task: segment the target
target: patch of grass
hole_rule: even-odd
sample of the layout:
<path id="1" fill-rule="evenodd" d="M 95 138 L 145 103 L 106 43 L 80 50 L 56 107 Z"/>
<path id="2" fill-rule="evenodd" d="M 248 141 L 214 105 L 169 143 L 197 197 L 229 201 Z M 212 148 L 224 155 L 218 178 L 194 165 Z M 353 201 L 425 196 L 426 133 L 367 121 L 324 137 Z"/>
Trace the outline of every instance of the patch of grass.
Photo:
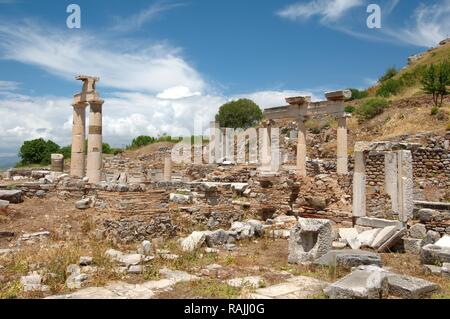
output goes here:
<path id="1" fill-rule="evenodd" d="M 327 295 L 326 295 L 322 292 L 320 293 L 307 296 L 307 299 L 329 299 Z"/>
<path id="2" fill-rule="evenodd" d="M 190 289 L 191 289 L 192 297 L 208 298 L 215 299 L 232 299 L 237 298 L 240 294 L 240 289 L 238 288 L 232 287 L 227 284 L 213 280 L 209 279 L 202 279 L 204 280 L 193 281 L 189 283 Z"/>
<path id="3" fill-rule="evenodd" d="M 374 98 L 367 101 L 358 107 L 355 112 L 359 122 L 362 122 L 367 121 L 375 117 L 380 114 L 382 114 L 387 107 L 388 107 L 389 103 L 386 99 L 380 98 Z"/>
<path id="4" fill-rule="evenodd" d="M 22 290 L 22 285 L 19 279 L 18 279 L 11 282 L 9 282 L 5 285 L 4 286 L 0 286 L 0 299 L 14 299 L 19 297 Z"/>

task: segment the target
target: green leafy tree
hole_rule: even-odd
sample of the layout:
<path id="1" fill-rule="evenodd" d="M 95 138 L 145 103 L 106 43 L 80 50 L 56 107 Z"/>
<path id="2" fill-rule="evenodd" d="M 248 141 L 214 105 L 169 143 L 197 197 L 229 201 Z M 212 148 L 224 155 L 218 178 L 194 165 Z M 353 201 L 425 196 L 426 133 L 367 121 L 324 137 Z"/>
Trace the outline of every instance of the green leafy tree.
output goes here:
<path id="1" fill-rule="evenodd" d="M 50 140 L 46 141 L 41 138 L 29 141 L 25 141 L 21 147 L 19 153 L 21 160 L 21 165 L 37 164 L 46 165 L 50 164 L 51 158 L 51 154 L 60 152 L 60 148 L 57 144 Z"/>
<path id="2" fill-rule="evenodd" d="M 255 125 L 259 123 L 263 119 L 263 114 L 260 108 L 257 104 L 252 101 L 248 99 L 240 99 L 235 101 L 229 102 L 221 106 L 217 115 L 216 116 L 216 121 L 219 122 L 221 127 L 236 128 L 241 128 L 246 129 Z"/>
<path id="3" fill-rule="evenodd" d="M 67 145 L 69 146 L 65 146 L 61 148 L 59 152 L 63 155 L 65 159 L 67 159 L 71 158 L 71 145 Z"/>
<path id="4" fill-rule="evenodd" d="M 432 94 L 434 104 L 437 108 L 442 106 L 444 97 L 450 93 L 449 87 L 450 85 L 450 63 L 447 61 L 439 64 L 438 65 L 432 64 L 424 71 L 421 82 L 423 86 L 423 90 L 428 94 Z"/>

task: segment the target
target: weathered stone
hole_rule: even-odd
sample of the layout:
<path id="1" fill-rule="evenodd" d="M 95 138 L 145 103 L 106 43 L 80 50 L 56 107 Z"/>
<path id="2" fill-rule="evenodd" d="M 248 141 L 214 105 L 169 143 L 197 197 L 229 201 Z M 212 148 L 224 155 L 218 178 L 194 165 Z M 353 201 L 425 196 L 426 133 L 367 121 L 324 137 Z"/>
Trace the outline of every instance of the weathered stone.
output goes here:
<path id="1" fill-rule="evenodd" d="M 328 253 L 314 261 L 314 264 L 325 266 L 338 267 L 342 267 L 348 269 L 359 266 L 364 265 L 376 265 L 381 267 L 381 259 L 379 255 L 375 253 L 366 251 L 358 250 L 350 250 L 333 250 L 328 252 Z"/>
<path id="2" fill-rule="evenodd" d="M 389 288 L 388 283 L 387 272 L 381 268 L 374 266 L 361 266 L 357 268 L 350 274 L 330 285 L 323 292 L 332 299 L 380 299 L 385 298 L 388 294 Z"/>
<path id="3" fill-rule="evenodd" d="M 1 231 L 0 229 L 0 238 L 9 237 L 14 237 L 15 233 L 10 231 Z"/>
<path id="4" fill-rule="evenodd" d="M 414 224 L 409 230 L 409 236 L 412 238 L 419 239 L 423 239 L 426 237 L 427 231 L 425 225 L 421 224 Z"/>
<path id="5" fill-rule="evenodd" d="M 423 298 L 439 289 L 439 286 L 431 282 L 421 279 L 412 277 L 389 273 L 388 275 L 389 293 L 396 296 L 409 299 L 416 299 Z"/>
<path id="6" fill-rule="evenodd" d="M 437 211 L 432 209 L 424 208 L 419 210 L 418 215 L 420 222 L 425 223 L 429 222 L 433 220 L 434 216 L 436 216 L 440 213 Z"/>
<path id="7" fill-rule="evenodd" d="M 145 255 L 147 256 L 152 254 L 152 250 L 153 250 L 151 241 L 145 240 L 140 244 L 139 245 L 137 251 L 140 254 Z"/>
<path id="8" fill-rule="evenodd" d="M 24 241 L 36 239 L 47 237 L 51 236 L 50 235 L 50 232 L 46 231 L 42 231 L 42 232 L 31 233 L 23 234 L 20 239 L 20 240 Z"/>
<path id="9" fill-rule="evenodd" d="M 239 240 L 255 237 L 255 236 L 260 237 L 264 234 L 264 228 L 262 224 L 258 221 L 254 220 L 248 220 L 250 221 L 242 222 L 235 222 L 231 225 L 230 232 L 236 234 L 236 239 Z"/>
<path id="10" fill-rule="evenodd" d="M 10 202 L 5 200 L 0 200 L 0 212 L 2 211 L 6 211 L 6 210 L 9 206 Z"/>
<path id="11" fill-rule="evenodd" d="M 83 266 L 87 266 L 92 264 L 93 262 L 93 257 L 87 256 L 81 256 L 79 261 L 79 265 Z"/>
<path id="12" fill-rule="evenodd" d="M 403 237 L 407 232 L 406 228 L 402 228 L 404 229 L 401 229 L 396 232 L 388 239 L 378 248 L 378 252 L 385 252 L 396 245 Z"/>
<path id="13" fill-rule="evenodd" d="M 438 266 L 434 265 L 423 265 L 423 269 L 425 273 L 426 274 L 441 275 L 441 272 L 443 267 Z"/>
<path id="14" fill-rule="evenodd" d="M 114 260 L 125 266 L 136 265 L 146 260 L 146 257 L 140 254 L 125 254 L 119 251 L 112 249 L 110 249 L 106 251 L 105 255 Z"/>
<path id="15" fill-rule="evenodd" d="M 87 209 L 91 206 L 92 202 L 91 198 L 84 198 L 86 199 L 82 199 L 76 202 L 75 205 L 76 208 L 82 210 Z"/>
<path id="16" fill-rule="evenodd" d="M 433 244 L 438 241 L 441 237 L 439 233 L 435 231 L 431 230 L 429 230 L 424 240 L 423 245 Z"/>
<path id="17" fill-rule="evenodd" d="M 132 265 L 128 268 L 127 272 L 130 274 L 141 274 L 143 272 L 144 268 L 142 265 Z"/>
<path id="18" fill-rule="evenodd" d="M 361 243 L 358 237 L 359 234 L 355 228 L 340 228 L 339 230 L 339 234 L 341 238 L 345 239 L 351 248 L 356 250 L 360 248 L 361 247 Z"/>
<path id="19" fill-rule="evenodd" d="M 205 238 L 207 246 L 209 247 L 213 247 L 222 245 L 226 244 L 229 240 L 230 236 L 228 232 L 222 229 L 218 229 L 220 230 L 213 231 L 206 233 L 206 238 Z"/>
<path id="20" fill-rule="evenodd" d="M 331 224 L 329 220 L 315 219 L 309 219 L 299 218 L 299 222 L 291 231 L 289 242 L 289 252 L 288 263 L 301 263 L 310 262 L 322 256 L 332 249 L 332 237 Z"/>
<path id="21" fill-rule="evenodd" d="M 384 228 L 390 226 L 396 226 L 401 229 L 402 225 L 403 224 L 399 221 L 383 219 L 370 217 L 360 217 L 356 220 L 356 224 L 360 226 L 370 227 L 375 228 Z"/>
<path id="22" fill-rule="evenodd" d="M 192 252 L 201 247 L 204 243 L 206 239 L 206 233 L 204 232 L 196 232 L 198 231 L 194 232 L 189 236 L 183 239 L 182 239 L 180 243 L 183 251 L 188 252 Z"/>
<path id="23" fill-rule="evenodd" d="M 410 238 L 403 238 L 404 248 L 404 249 L 406 253 L 415 254 L 420 254 L 423 242 L 423 240 L 422 239 Z"/>
<path id="24" fill-rule="evenodd" d="M 450 263 L 450 248 L 444 248 L 431 244 L 425 245 L 427 246 L 422 247 L 421 254 L 421 260 L 422 264 L 441 265 L 444 263 Z"/>
<path id="25" fill-rule="evenodd" d="M 450 248 L 450 236 L 446 235 L 443 236 L 443 237 L 433 244 L 436 246 L 444 248 Z"/>
<path id="26" fill-rule="evenodd" d="M 67 266 L 66 270 L 66 274 L 68 274 L 81 273 L 81 269 L 79 265 L 73 264 L 71 264 Z"/>
<path id="27" fill-rule="evenodd" d="M 25 292 L 32 291 L 42 291 L 44 292 L 49 291 L 49 287 L 45 285 L 42 285 L 42 276 L 36 273 L 32 273 L 26 276 L 22 276 L 20 280 L 22 285 Z"/>
<path id="28" fill-rule="evenodd" d="M 20 190 L 0 190 L 0 200 L 8 201 L 9 203 L 16 204 L 23 202 L 22 195 L 22 191 Z"/>
<path id="29" fill-rule="evenodd" d="M 396 226 L 389 226 L 384 228 L 377 234 L 371 246 L 372 248 L 377 249 L 379 248 L 388 240 L 398 231 L 398 227 Z"/>
<path id="30" fill-rule="evenodd" d="M 36 197 L 40 198 L 44 198 L 46 194 L 47 193 L 43 190 L 39 190 L 35 193 Z"/>
<path id="31" fill-rule="evenodd" d="M 90 278 L 89 277 L 87 274 L 81 273 L 72 273 L 66 280 L 66 286 L 70 289 L 79 289 L 82 287 L 82 283 Z"/>
<path id="32" fill-rule="evenodd" d="M 358 235 L 358 238 L 361 243 L 361 246 L 366 247 L 371 247 L 374 240 L 381 230 L 381 228 L 377 228 L 369 230 L 363 232 Z"/>
<path id="33" fill-rule="evenodd" d="M 192 195 L 188 195 L 172 193 L 171 195 L 170 193 L 170 201 L 179 204 L 188 204 L 192 203 L 193 198 Z"/>
<path id="34" fill-rule="evenodd" d="M 332 249 L 343 249 L 347 247 L 347 243 L 346 242 L 334 241 L 332 243 Z"/>
<path id="35" fill-rule="evenodd" d="M 312 196 L 306 198 L 307 203 L 314 209 L 319 210 L 323 210 L 327 207 L 327 203 L 325 198 L 324 197 Z"/>

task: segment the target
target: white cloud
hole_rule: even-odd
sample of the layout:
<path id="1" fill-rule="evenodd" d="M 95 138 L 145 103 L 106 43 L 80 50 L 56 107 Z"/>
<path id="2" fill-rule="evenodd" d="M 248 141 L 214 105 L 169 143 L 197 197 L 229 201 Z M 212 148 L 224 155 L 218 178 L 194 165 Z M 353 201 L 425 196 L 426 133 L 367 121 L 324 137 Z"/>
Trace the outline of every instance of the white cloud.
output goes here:
<path id="1" fill-rule="evenodd" d="M 362 0 L 315 0 L 305 3 L 298 3 L 290 5 L 284 8 L 277 13 L 279 16 L 293 20 L 297 20 L 308 19 L 313 16 L 320 16 L 323 23 L 324 22 L 331 21 L 335 21 L 342 17 L 346 13 L 351 9 L 362 5 L 365 2 Z"/>
<path id="2" fill-rule="evenodd" d="M 396 30 L 386 30 L 387 34 L 396 39 L 409 44 L 426 47 L 432 47 L 437 45 L 442 40 L 450 36 L 450 0 L 444 0 L 438 3 L 428 5 L 422 4 L 416 9 L 413 17 L 414 21 L 412 25 Z"/>
<path id="3" fill-rule="evenodd" d="M 145 9 L 135 14 L 128 17 L 116 17 L 114 26 L 110 29 L 113 31 L 121 31 L 123 32 L 136 30 L 140 28 L 145 24 L 159 17 L 163 12 L 171 10 L 184 5 L 185 4 L 180 3 L 162 2 L 158 2 L 151 5 Z"/>
<path id="4" fill-rule="evenodd" d="M 184 86 L 177 86 L 175 87 L 169 88 L 158 94 L 157 97 L 161 99 L 165 99 L 174 100 L 189 97 L 195 96 L 199 96 L 202 94 L 199 92 L 191 92 L 189 88 Z"/>
<path id="5" fill-rule="evenodd" d="M 171 87 L 184 86 L 193 91 L 201 91 L 205 88 L 205 84 L 200 74 L 180 56 L 180 50 L 163 43 L 146 43 L 114 39 L 108 41 L 98 36 L 94 37 L 89 34 L 75 35 L 69 31 L 58 31 L 41 28 L 35 24 L 17 23 L 13 29 L 8 23 L 0 22 L 0 54 L 3 58 L 37 66 L 53 74 L 68 80 L 72 80 L 76 74 L 85 74 L 99 76 L 103 86 L 124 90 L 159 92 Z"/>
<path id="6" fill-rule="evenodd" d="M 16 90 L 19 86 L 20 83 L 12 81 L 0 81 L 0 91 L 7 91 Z"/>

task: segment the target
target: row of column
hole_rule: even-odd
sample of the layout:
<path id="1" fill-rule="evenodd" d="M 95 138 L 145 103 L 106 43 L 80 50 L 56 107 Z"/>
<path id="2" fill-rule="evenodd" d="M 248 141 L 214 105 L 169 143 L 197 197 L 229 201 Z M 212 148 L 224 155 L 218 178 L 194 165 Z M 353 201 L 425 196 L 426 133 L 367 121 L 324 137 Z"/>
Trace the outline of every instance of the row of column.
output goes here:
<path id="1" fill-rule="evenodd" d="M 71 168 L 71 175 L 75 177 L 81 178 L 85 176 L 89 178 L 89 183 L 97 183 L 101 181 L 102 163 L 102 108 L 104 101 L 101 100 L 87 102 L 80 102 L 73 105 L 73 120 L 72 143 Z M 89 103 L 90 107 L 88 137 L 87 160 L 87 166 L 86 165 L 86 158 L 84 150 L 86 126 L 86 108 Z"/>

